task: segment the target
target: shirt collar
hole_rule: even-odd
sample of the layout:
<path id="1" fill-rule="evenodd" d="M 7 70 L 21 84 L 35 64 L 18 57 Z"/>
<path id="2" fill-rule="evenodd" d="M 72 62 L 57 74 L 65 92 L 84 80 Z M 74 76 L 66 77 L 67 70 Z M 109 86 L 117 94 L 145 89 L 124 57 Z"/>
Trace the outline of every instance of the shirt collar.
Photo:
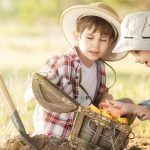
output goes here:
<path id="1" fill-rule="evenodd" d="M 75 47 L 74 46 L 71 50 L 71 54 L 74 60 L 78 62 L 80 62 L 80 59 L 77 52 L 77 48 Z"/>

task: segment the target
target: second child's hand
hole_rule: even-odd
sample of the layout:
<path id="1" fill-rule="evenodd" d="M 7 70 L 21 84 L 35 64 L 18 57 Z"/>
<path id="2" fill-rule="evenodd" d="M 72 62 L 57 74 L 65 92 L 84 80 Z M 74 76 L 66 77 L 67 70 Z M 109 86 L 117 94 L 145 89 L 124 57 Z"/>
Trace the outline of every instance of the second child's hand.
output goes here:
<path id="1" fill-rule="evenodd" d="M 100 103 L 99 107 L 104 109 L 111 113 L 112 115 L 112 116 L 116 117 L 127 114 L 133 114 L 134 112 L 134 106 L 133 104 L 125 103 L 113 100 L 114 101 L 110 100 L 106 100 L 106 102 L 104 102 Z"/>

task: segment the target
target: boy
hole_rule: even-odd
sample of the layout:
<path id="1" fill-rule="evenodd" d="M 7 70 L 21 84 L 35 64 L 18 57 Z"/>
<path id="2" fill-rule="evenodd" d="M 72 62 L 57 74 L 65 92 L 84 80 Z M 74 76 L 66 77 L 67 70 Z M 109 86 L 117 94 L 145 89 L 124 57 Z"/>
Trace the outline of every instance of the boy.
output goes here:
<path id="1" fill-rule="evenodd" d="M 101 3 L 98 3 L 90 5 L 80 5 L 74 6 L 68 9 L 62 14 L 61 21 L 61 26 L 64 34 L 69 43 L 73 46 L 72 50 L 62 55 L 58 56 L 54 56 L 47 61 L 45 65 L 41 68 L 40 73 L 45 76 L 51 81 L 82 105 L 87 107 L 90 103 L 99 104 L 100 100 L 103 101 L 106 99 L 112 99 L 112 96 L 107 93 L 107 89 L 105 83 L 105 67 L 103 61 L 108 60 L 117 60 L 123 58 L 128 53 L 117 54 L 113 54 L 112 51 L 113 48 L 116 44 L 119 34 L 120 19 L 115 11 L 109 6 L 105 4 Z M 42 106 L 37 105 L 34 112 L 33 123 L 35 131 L 35 134 L 43 134 L 49 137 L 53 136 L 57 137 L 61 139 L 67 139 L 71 129 L 73 120 L 74 112 L 63 113 L 53 112 L 44 110 Z M 26 90 L 25 97 L 26 99 L 33 98 L 31 88 Z"/>
<path id="2" fill-rule="evenodd" d="M 115 53 L 119 53 L 128 51 L 136 57 L 136 61 L 137 63 L 146 64 L 147 67 L 150 67 L 150 11 L 146 12 L 140 12 L 129 15 L 125 17 L 121 25 L 121 37 L 119 41 L 114 50 Z M 134 104 L 129 104 L 116 101 L 108 101 L 104 103 L 101 103 L 99 106 L 104 108 L 108 110 L 111 114 L 115 116 L 127 114 L 134 114 L 142 120 L 150 119 L 150 100 L 148 100 L 143 102 L 138 105 Z"/>

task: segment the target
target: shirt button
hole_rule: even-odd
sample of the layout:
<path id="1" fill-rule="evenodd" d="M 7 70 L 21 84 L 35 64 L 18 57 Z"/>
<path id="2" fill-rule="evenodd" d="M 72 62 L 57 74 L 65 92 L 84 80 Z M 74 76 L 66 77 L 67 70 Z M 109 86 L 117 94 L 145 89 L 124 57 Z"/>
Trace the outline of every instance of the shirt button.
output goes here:
<path id="1" fill-rule="evenodd" d="M 77 97 L 79 96 L 75 96 L 75 99 L 79 98 Z"/>
<path id="2" fill-rule="evenodd" d="M 90 99 L 90 96 L 86 96 L 86 100 Z"/>

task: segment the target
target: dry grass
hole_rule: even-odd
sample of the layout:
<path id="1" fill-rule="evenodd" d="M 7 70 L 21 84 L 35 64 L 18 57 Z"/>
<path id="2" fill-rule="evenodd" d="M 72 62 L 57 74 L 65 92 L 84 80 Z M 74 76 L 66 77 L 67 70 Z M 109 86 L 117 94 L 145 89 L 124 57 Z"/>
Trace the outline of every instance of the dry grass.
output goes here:
<path id="1" fill-rule="evenodd" d="M 38 30 L 42 31 L 35 35 L 29 34 L 30 35 L 19 34 L 15 35 L 15 33 L 4 35 L 4 32 L 0 37 L 3 42 L 0 48 L 0 72 L 4 78 L 6 83 L 9 88 L 11 94 L 14 102 L 26 128 L 27 132 L 31 134 L 33 130 L 32 123 L 32 114 L 35 106 L 35 102 L 33 102 L 26 104 L 23 99 L 23 92 L 25 87 L 25 83 L 29 77 L 33 72 L 38 70 L 44 63 L 47 58 L 54 54 L 63 52 L 66 46 L 68 47 L 65 42 L 60 31 L 56 29 L 54 32 L 55 27 L 51 28 L 50 32 L 45 32 L 49 29 L 40 29 L 43 27 L 34 27 Z M 110 90 L 115 99 L 126 97 L 130 97 L 136 103 L 146 99 L 150 98 L 150 91 L 149 93 L 150 85 L 150 76 L 149 78 L 150 69 L 142 65 L 136 64 L 134 62 L 133 57 L 129 55 L 128 57 L 123 60 L 116 62 L 109 62 L 115 70 L 117 75 L 117 80 L 114 86 Z M 11 122 L 7 108 L 4 105 L 1 99 L 0 104 L 0 137 L 1 141 L 14 136 L 18 133 Z M 136 137 L 142 137 L 144 138 L 149 136 L 150 127 L 149 125 L 149 121 L 142 122 L 137 119 L 133 124 L 133 131 L 136 135 Z M 111 70 L 108 68 L 108 86 L 110 86 L 114 80 L 114 76 Z M 54 35 L 58 35 L 59 38 L 54 38 Z M 21 33 L 22 29 L 18 32 Z M 141 141 L 139 138 L 139 142 Z"/>

